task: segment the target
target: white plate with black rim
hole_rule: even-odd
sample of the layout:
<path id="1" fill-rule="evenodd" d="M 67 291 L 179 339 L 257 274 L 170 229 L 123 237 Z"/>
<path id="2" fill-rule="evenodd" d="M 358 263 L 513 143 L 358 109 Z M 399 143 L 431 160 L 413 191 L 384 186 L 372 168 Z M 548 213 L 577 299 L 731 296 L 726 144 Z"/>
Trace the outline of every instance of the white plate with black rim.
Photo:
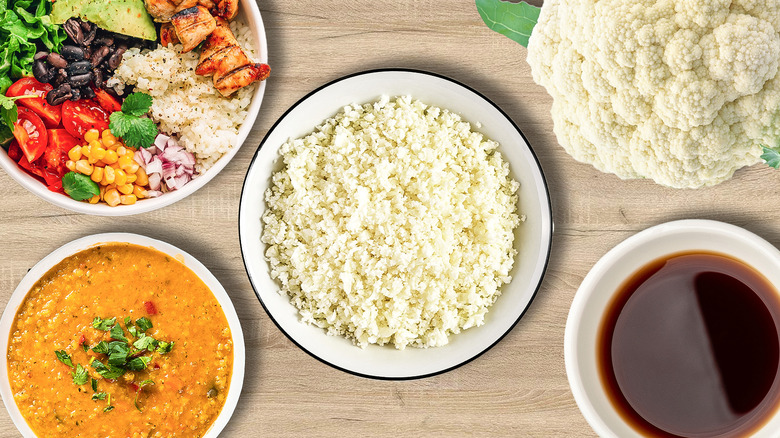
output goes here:
<path id="1" fill-rule="evenodd" d="M 541 284 L 550 254 L 553 224 L 549 194 L 539 162 L 522 132 L 500 108 L 475 90 L 454 80 L 429 72 L 401 69 L 384 69 L 356 73 L 323 85 L 298 101 L 275 123 L 261 143 L 251 163 L 244 182 L 239 211 L 239 232 L 243 259 L 251 283 L 261 303 L 272 320 L 287 337 L 307 353 L 333 367 L 358 376 L 391 380 L 413 379 L 431 376 L 451 370 L 471 361 L 500 341 L 517 323 L 528 308 Z M 377 101 L 382 95 L 393 96 L 408 95 L 427 104 L 450 110 L 475 126 L 479 123 L 478 131 L 500 144 L 499 150 L 509 163 L 512 177 L 520 183 L 518 210 L 527 218 L 515 231 L 515 247 L 518 252 L 511 275 L 514 279 L 502 288 L 502 293 L 486 315 L 485 324 L 450 336 L 450 342 L 445 346 L 423 349 L 409 347 L 398 351 L 392 346 L 371 345 L 362 350 L 344 337 L 328 336 L 324 330 L 302 322 L 296 309 L 270 275 L 270 266 L 264 255 L 267 248 L 261 241 L 262 226 L 261 218 L 267 207 L 263 196 L 271 183 L 271 173 L 279 168 L 279 147 L 288 140 L 301 137 L 311 132 L 326 119 L 335 116 L 345 105 Z"/>

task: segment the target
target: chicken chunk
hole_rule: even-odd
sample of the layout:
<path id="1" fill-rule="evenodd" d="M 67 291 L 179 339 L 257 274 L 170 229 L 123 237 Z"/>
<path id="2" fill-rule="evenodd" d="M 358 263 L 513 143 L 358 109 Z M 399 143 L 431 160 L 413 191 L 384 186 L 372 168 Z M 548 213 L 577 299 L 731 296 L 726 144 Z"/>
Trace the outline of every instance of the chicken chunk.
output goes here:
<path id="1" fill-rule="evenodd" d="M 170 22 L 161 24 L 160 33 L 160 44 L 166 47 L 170 44 L 176 44 L 180 43 L 173 26 Z"/>
<path id="2" fill-rule="evenodd" d="M 215 7 L 210 9 L 215 15 L 229 21 L 233 19 L 237 15 L 238 11 L 239 4 L 239 0 L 217 0 Z"/>
<path id="3" fill-rule="evenodd" d="M 168 22 L 171 20 L 172 16 L 181 11 L 198 5 L 201 2 L 198 0 L 144 0 L 147 11 L 153 18 L 156 22 Z M 207 8 L 213 8 L 213 2 L 209 2 L 212 6 L 207 6 Z"/>
<path id="4" fill-rule="evenodd" d="M 216 29 L 216 22 L 214 18 L 206 8 L 201 5 L 182 10 L 171 17 L 171 24 L 173 25 L 176 35 L 183 45 L 182 52 L 188 52 L 192 50 L 208 37 Z"/>
<path id="5" fill-rule="evenodd" d="M 208 76 L 213 74 L 213 84 L 223 96 L 228 96 L 240 88 L 256 81 L 266 79 L 270 73 L 270 67 L 264 64 L 253 63 L 239 45 L 225 20 L 218 18 L 216 29 L 211 33 L 202 47 L 199 63 L 196 69 L 196 74 Z"/>

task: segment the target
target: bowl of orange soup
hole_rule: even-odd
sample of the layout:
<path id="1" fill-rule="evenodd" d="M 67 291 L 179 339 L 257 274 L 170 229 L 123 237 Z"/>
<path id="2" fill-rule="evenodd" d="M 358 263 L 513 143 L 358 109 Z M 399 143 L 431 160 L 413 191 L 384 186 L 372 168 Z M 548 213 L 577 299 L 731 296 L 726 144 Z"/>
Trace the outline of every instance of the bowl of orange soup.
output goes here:
<path id="1" fill-rule="evenodd" d="M 88 236 L 69 243 L 51 253 L 32 268 L 13 293 L 0 320 L 0 345 L 7 356 L 0 364 L 0 394 L 15 425 L 24 437 L 110 436 L 115 437 L 217 437 L 233 414 L 242 388 L 245 360 L 244 340 L 238 317 L 227 293 L 215 277 L 197 259 L 169 244 L 136 234 L 110 233 Z"/>

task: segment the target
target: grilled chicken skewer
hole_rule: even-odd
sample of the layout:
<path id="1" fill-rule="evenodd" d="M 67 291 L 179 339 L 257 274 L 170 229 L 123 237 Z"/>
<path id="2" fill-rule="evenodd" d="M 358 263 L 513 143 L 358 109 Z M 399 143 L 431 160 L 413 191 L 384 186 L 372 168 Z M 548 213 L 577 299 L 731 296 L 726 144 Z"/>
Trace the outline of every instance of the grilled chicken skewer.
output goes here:
<path id="1" fill-rule="evenodd" d="M 219 0 L 215 1 L 209 0 L 144 0 L 146 8 L 155 21 L 164 23 L 171 21 L 172 17 L 179 12 L 197 6 L 203 6 L 215 16 L 221 17 L 229 21 L 235 17 L 238 11 L 238 4 L 239 0 Z"/>
<path id="2" fill-rule="evenodd" d="M 182 10 L 171 17 L 171 23 L 175 31 L 176 35 L 181 42 L 183 46 L 182 52 L 188 52 L 195 48 L 211 34 L 216 29 L 216 23 L 215 19 L 205 7 L 199 5 L 194 7 Z"/>
<path id="3" fill-rule="evenodd" d="M 266 79 L 270 73 L 270 68 L 267 64 L 253 63 L 240 47 L 227 22 L 222 19 L 217 19 L 216 29 L 209 35 L 202 47 L 199 63 L 195 70 L 196 74 L 207 76 L 213 74 L 213 82 L 216 89 L 224 96 L 228 96 L 237 90 L 254 82 Z"/>

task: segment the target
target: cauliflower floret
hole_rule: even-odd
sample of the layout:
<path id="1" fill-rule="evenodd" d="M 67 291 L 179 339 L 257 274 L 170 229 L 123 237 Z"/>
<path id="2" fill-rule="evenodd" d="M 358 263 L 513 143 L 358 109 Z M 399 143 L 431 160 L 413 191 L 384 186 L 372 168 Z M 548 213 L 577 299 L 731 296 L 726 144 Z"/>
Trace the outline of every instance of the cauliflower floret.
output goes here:
<path id="1" fill-rule="evenodd" d="M 780 3 L 752 0 L 546 0 L 530 40 L 528 58 L 535 81 L 546 87 L 554 99 L 552 113 L 559 142 L 576 159 L 623 178 L 650 178 L 666 186 L 693 188 L 713 185 L 729 179 L 735 170 L 757 162 L 761 153 L 760 144 L 774 144 L 780 120 Z"/>

